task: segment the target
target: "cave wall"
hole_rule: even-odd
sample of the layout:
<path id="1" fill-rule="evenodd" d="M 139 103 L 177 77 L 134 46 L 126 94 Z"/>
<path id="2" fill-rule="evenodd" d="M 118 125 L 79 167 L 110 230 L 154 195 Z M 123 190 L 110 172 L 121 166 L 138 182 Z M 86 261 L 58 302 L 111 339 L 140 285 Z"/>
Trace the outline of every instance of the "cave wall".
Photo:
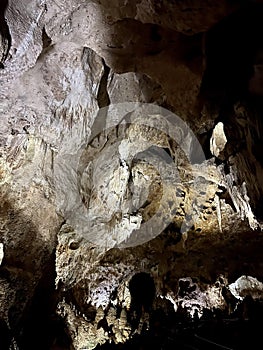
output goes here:
<path id="1" fill-rule="evenodd" d="M 230 310 L 230 302 L 222 292 L 244 274 L 257 279 L 256 289 L 261 293 L 262 211 L 261 207 L 263 186 L 261 145 L 262 141 L 262 45 L 260 37 L 262 23 L 263 5 L 258 2 L 212 1 L 121 1 L 9 1 L 2 2 L 0 9 L 0 100 L 1 123 L 0 134 L 1 234 L 2 254 L 0 272 L 1 307 L 0 340 L 6 349 L 28 349 L 34 347 L 46 349 L 91 349 L 108 342 L 120 344 L 150 328 L 152 314 L 157 310 L 173 313 L 181 306 L 191 315 L 201 316 L 206 309 Z"/>

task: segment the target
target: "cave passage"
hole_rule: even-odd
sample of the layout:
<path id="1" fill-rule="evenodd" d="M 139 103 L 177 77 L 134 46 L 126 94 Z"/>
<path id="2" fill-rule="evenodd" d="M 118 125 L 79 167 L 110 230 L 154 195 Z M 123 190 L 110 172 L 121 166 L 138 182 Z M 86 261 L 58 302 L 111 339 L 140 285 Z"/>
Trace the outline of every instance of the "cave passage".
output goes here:
<path id="1" fill-rule="evenodd" d="M 129 288 L 131 296 L 131 310 L 132 310 L 136 311 L 140 315 L 143 309 L 145 312 L 149 312 L 151 308 L 155 295 L 155 286 L 154 281 L 150 274 L 141 272 L 134 275 L 131 280 L 129 284 Z"/>
<path id="2" fill-rule="evenodd" d="M 263 4 L 255 4 L 242 8 L 218 23 L 206 33 L 205 47 L 206 57 L 206 68 L 204 74 L 201 88 L 201 92 L 205 97 L 219 105 L 230 104 L 248 95 L 263 95 L 262 78 L 262 58 L 263 46 L 261 33 L 263 29 L 263 24 L 262 20 L 263 12 Z"/>

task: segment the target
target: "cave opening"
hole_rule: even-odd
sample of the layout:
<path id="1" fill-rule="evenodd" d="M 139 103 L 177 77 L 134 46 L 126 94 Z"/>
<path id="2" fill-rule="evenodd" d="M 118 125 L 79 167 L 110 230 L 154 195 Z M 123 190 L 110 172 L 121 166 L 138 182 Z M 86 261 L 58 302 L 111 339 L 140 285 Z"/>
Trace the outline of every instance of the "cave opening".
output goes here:
<path id="1" fill-rule="evenodd" d="M 131 296 L 131 311 L 135 311 L 139 315 L 141 315 L 142 311 L 149 312 L 152 306 L 156 292 L 154 280 L 150 274 L 142 272 L 135 274 L 132 278 L 129 283 L 129 289 Z"/>

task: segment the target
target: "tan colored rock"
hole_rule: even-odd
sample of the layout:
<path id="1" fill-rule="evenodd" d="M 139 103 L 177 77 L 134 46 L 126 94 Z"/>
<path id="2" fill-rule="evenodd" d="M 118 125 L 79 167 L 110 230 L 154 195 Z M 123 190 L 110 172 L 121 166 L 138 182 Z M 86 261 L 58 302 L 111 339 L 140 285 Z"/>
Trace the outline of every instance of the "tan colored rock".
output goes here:
<path id="1" fill-rule="evenodd" d="M 0 315 L 8 329 L 13 326 L 17 338 L 24 330 L 23 320 L 30 320 L 31 302 L 45 282 L 48 274 L 57 276 L 50 283 L 58 314 L 62 317 L 75 350 L 92 349 L 107 342 L 123 343 L 150 324 L 151 313 L 146 312 L 143 305 L 137 305 L 138 323 L 133 330 L 130 324 L 134 303 L 128 284 L 136 273 L 149 273 L 157 290 L 152 307 L 160 305 L 166 310 L 172 305 L 176 311 L 180 302 L 193 315 L 196 309 L 200 316 L 204 308 L 226 308 L 221 289 L 228 284 L 227 278 L 242 272 L 236 256 L 241 255 L 250 270 L 259 274 L 262 270 L 260 258 L 262 251 L 258 232 L 262 227 L 254 211 L 262 195 L 262 168 L 259 154 L 255 153 L 253 136 L 261 133 L 260 122 L 254 123 L 249 109 L 236 102 L 224 126 L 220 121 L 212 131 L 218 111 L 211 112 L 208 104 L 200 100 L 200 88 L 206 63 L 204 55 L 206 33 L 211 27 L 238 7 L 225 1 L 184 1 L 149 0 L 123 1 L 20 1 L 11 0 L 4 15 L 12 39 L 10 49 L 6 34 L 0 33 L 0 60 L 5 66 L 0 71 L 1 124 L 0 131 L 0 261 L 2 274 L 0 280 Z M 186 279 L 196 291 L 181 299 L 176 288 L 179 279 Z M 212 135 L 210 152 L 216 157 L 220 157 L 223 165 L 218 166 L 214 158 L 206 160 L 199 142 L 209 151 L 205 142 L 210 131 Z M 238 148 L 238 141 L 245 139 L 244 148 Z M 173 124 L 172 112 L 179 117 Z M 193 282 L 192 277 L 207 283 Z M 222 281 L 216 284 L 219 275 Z"/>
<path id="2" fill-rule="evenodd" d="M 218 122 L 220 123 L 217 123 L 213 131 L 213 132 L 212 136 L 210 140 L 210 150 L 213 155 L 217 157 L 219 157 L 220 154 L 224 149 L 227 142 L 227 139 L 224 132 L 224 126 L 222 122 Z"/>

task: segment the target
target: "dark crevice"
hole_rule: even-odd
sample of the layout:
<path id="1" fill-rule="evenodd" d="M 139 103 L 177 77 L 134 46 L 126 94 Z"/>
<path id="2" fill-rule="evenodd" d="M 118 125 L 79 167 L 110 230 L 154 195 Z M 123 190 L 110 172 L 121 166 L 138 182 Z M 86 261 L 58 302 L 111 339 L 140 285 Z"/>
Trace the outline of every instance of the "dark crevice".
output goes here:
<path id="1" fill-rule="evenodd" d="M 8 326 L 7 325 L 6 321 L 5 321 L 2 319 L 0 319 L 0 348 L 3 350 L 9 350 L 9 349 L 11 342 L 12 339 L 11 332 Z"/>
<path id="2" fill-rule="evenodd" d="M 60 294 L 59 290 L 55 290 L 55 252 L 54 252 L 47 267 L 43 272 L 43 276 L 36 289 L 33 297 L 24 314 L 22 325 L 22 328 L 19 333 L 15 336 L 20 350 L 37 349 L 42 350 L 57 349 L 66 350 L 70 348 L 70 339 L 66 332 L 63 319 L 56 314 L 56 309 Z"/>
<path id="3" fill-rule="evenodd" d="M 46 54 L 53 48 L 54 44 L 52 44 L 52 40 L 48 35 L 46 31 L 45 26 L 42 29 L 42 49 L 37 59 L 39 62 L 42 59 L 45 54 Z"/>
<path id="4" fill-rule="evenodd" d="M 11 45 L 11 37 L 8 25 L 5 17 L 5 13 L 6 9 L 8 6 L 8 0 L 1 0 L 0 3 L 0 68 L 4 70 L 4 63 L 8 55 Z"/>
<path id="5" fill-rule="evenodd" d="M 201 134 L 197 135 L 198 141 L 199 141 L 201 146 L 204 153 L 205 158 L 207 159 L 211 158 L 212 155 L 210 149 L 210 140 L 212 135 L 213 129 L 208 130 L 208 131 Z"/>
<path id="6" fill-rule="evenodd" d="M 110 69 L 105 63 L 103 59 L 104 71 L 104 72 L 101 78 L 101 80 L 99 86 L 97 97 L 97 100 L 99 108 L 102 108 L 110 105 L 110 100 L 109 95 L 107 90 L 108 76 L 109 78 Z"/>
<path id="7" fill-rule="evenodd" d="M 48 36 L 46 32 L 45 27 L 43 27 L 42 32 L 42 46 L 43 50 L 47 48 L 51 45 L 52 41 L 50 37 Z"/>

